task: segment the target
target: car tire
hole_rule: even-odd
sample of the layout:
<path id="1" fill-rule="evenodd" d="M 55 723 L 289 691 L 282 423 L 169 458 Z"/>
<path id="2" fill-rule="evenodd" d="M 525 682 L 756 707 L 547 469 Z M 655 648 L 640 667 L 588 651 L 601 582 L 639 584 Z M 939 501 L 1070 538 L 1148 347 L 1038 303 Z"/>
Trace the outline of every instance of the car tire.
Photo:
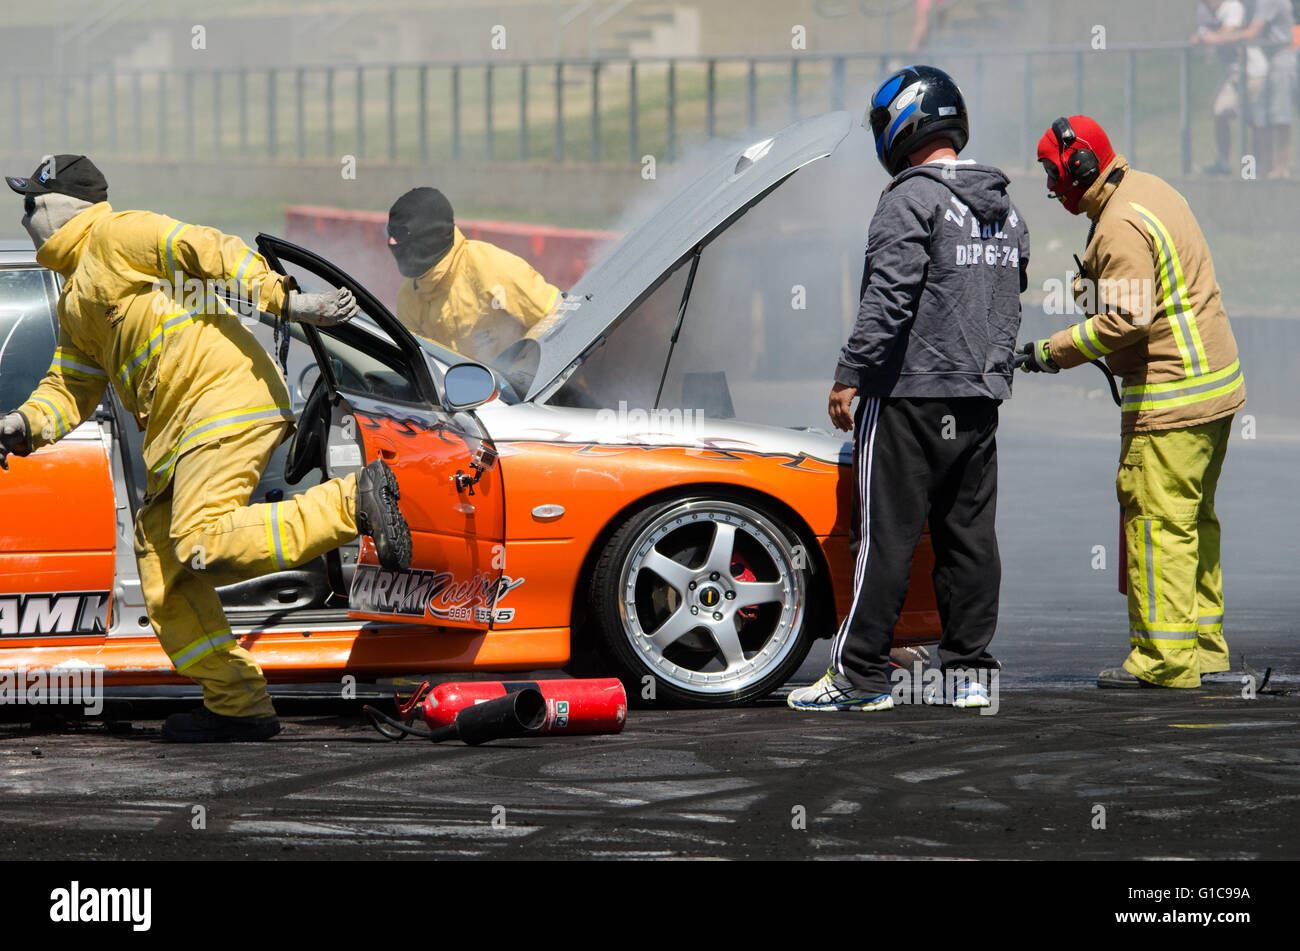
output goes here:
<path id="1" fill-rule="evenodd" d="M 634 702 L 694 706 L 734 705 L 756 700 L 783 684 L 802 664 L 814 639 L 810 622 L 811 564 L 804 539 L 777 515 L 739 494 L 716 493 L 673 498 L 653 503 L 633 514 L 608 538 L 592 571 L 588 604 L 598 649 L 612 664 Z"/>

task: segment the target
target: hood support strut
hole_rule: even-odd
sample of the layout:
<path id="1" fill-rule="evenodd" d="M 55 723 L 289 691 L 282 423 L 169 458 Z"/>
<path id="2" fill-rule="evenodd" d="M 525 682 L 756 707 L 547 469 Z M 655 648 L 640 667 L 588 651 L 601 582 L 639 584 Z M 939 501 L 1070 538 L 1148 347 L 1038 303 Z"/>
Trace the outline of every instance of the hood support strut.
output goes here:
<path id="1" fill-rule="evenodd" d="M 679 305 L 677 320 L 670 341 L 670 346 L 665 361 L 652 409 L 656 410 L 660 408 L 660 401 L 674 350 L 679 338 L 698 266 L 701 257 L 704 244 L 700 243 L 693 250 L 691 264 L 682 298 Z"/>

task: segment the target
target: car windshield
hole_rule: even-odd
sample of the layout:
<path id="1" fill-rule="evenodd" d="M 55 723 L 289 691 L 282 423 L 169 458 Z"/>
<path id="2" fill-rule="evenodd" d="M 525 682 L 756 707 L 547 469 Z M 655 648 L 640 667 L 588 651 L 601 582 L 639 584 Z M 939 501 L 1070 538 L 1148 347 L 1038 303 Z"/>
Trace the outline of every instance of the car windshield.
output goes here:
<path id="1" fill-rule="evenodd" d="M 414 398 L 415 390 L 410 367 L 402 367 L 406 359 L 392 336 L 373 316 L 362 309 L 340 332 L 352 338 L 350 345 L 336 335 L 322 334 L 322 344 L 333 360 L 341 382 L 349 389 L 385 398 L 409 401 Z M 305 338 L 297 327 L 291 327 L 291 334 L 303 347 L 291 347 L 288 357 L 288 374 L 297 403 L 304 402 L 316 375 L 314 358 L 305 346 Z M 298 263 L 282 260 L 281 265 L 303 293 L 318 293 L 336 290 L 342 285 Z M 439 366 L 442 371 L 457 363 L 466 362 L 466 358 L 416 334 L 411 337 Z M 258 318 L 262 326 L 255 333 L 266 348 L 274 353 L 273 316 L 262 311 Z M 508 404 L 518 402 L 519 397 L 516 389 L 497 367 L 490 367 L 494 371 L 501 399 Z M 370 341 L 356 339 L 357 332 L 364 334 Z"/>
<path id="2" fill-rule="evenodd" d="M 6 408 L 19 405 L 35 389 L 44 375 L 55 346 L 55 339 L 46 272 L 38 267 L 0 268 L 0 399 Z"/>
<path id="3" fill-rule="evenodd" d="M 493 373 L 496 380 L 500 399 L 505 403 L 513 405 L 521 400 L 522 393 L 526 392 L 528 383 L 531 379 L 515 381 L 505 374 L 510 364 L 504 362 L 499 358 L 485 364 Z M 439 365 L 439 369 L 445 373 L 448 367 L 465 362 L 478 362 L 439 345 L 430 339 L 416 334 L 412 334 L 419 346 Z"/>

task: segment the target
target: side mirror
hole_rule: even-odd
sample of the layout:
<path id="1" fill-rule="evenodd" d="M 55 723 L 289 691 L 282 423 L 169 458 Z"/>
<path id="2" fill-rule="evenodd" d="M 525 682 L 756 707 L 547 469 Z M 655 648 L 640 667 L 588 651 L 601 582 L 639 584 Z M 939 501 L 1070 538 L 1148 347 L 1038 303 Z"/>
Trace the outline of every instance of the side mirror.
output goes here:
<path id="1" fill-rule="evenodd" d="M 495 378 L 491 371 L 477 363 L 461 363 L 448 368 L 444 377 L 446 408 L 453 411 L 458 411 L 475 408 L 496 398 L 498 391 Z"/>

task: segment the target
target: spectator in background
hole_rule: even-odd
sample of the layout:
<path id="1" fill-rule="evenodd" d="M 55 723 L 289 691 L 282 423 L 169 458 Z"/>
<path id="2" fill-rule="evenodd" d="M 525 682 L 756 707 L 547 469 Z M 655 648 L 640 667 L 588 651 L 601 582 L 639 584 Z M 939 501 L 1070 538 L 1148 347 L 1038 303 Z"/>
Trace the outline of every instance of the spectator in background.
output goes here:
<path id="1" fill-rule="evenodd" d="M 932 26 L 946 11 L 951 4 L 952 0 L 915 0 L 914 7 L 914 23 L 909 45 L 909 51 L 916 52 L 924 46 L 927 40 Z"/>
<path id="2" fill-rule="evenodd" d="M 1297 72 L 1297 51 L 1292 47 L 1295 16 L 1290 0 L 1256 0 L 1249 26 L 1205 34 L 1200 40 L 1210 46 L 1244 42 L 1258 42 L 1268 60 L 1268 73 L 1259 95 L 1252 103 L 1253 121 L 1256 127 L 1256 149 L 1270 179 L 1289 178 L 1290 127 L 1294 105 L 1294 90 Z"/>
<path id="3" fill-rule="evenodd" d="M 1224 68 L 1224 77 L 1214 99 L 1213 109 L 1218 156 L 1216 164 L 1205 169 L 1207 174 L 1226 175 L 1232 172 L 1229 162 L 1232 120 L 1240 116 L 1243 122 L 1247 121 L 1241 108 L 1242 58 L 1240 48 L 1223 45 L 1216 52 Z M 1206 36 L 1240 29 L 1246 25 L 1246 8 L 1242 0 L 1202 0 L 1198 5 L 1198 32 L 1191 40 L 1198 43 Z M 1254 102 L 1261 94 L 1268 70 L 1268 60 L 1258 45 L 1245 46 L 1245 78 L 1248 102 Z"/>

